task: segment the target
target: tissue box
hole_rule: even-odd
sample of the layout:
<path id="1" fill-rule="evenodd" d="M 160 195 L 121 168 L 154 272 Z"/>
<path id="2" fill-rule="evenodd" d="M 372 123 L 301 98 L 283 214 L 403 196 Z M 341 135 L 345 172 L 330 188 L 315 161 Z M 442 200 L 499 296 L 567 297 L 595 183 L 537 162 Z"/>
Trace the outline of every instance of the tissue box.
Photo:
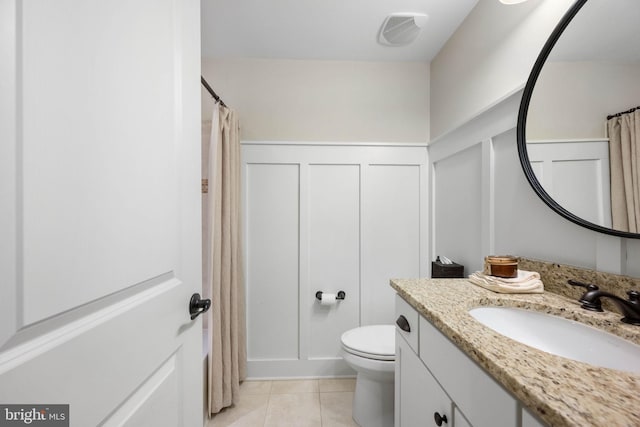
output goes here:
<path id="1" fill-rule="evenodd" d="M 464 266 L 456 263 L 448 264 L 443 264 L 438 261 L 432 261 L 432 271 L 431 278 L 464 278 Z"/>

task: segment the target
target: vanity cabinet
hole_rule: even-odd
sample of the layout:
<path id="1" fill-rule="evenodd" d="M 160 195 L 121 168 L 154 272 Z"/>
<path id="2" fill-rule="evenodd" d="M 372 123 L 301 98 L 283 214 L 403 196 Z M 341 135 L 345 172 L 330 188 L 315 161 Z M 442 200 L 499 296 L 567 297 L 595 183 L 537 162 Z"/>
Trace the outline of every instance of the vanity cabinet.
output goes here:
<path id="1" fill-rule="evenodd" d="M 519 406 L 518 402 L 491 377 L 459 349 L 435 327 L 424 318 L 420 316 L 419 331 L 419 338 L 420 358 L 438 381 L 456 403 L 457 407 L 464 413 L 473 426 L 512 427 L 517 425 Z"/>
<path id="2" fill-rule="evenodd" d="M 419 332 L 420 317 L 418 313 L 401 298 L 397 296 L 396 303 L 396 309 L 397 319 L 405 318 L 397 322 L 396 335 L 395 403 L 395 427 L 438 426 L 438 418 L 441 426 L 471 427 L 464 417 L 427 368 L 419 356 Z"/>
<path id="3" fill-rule="evenodd" d="M 540 421 L 525 408 L 523 408 L 522 411 L 522 426 L 520 427 L 545 427 L 545 424 L 544 424 Z"/>
<path id="4" fill-rule="evenodd" d="M 426 426 L 435 425 L 434 416 L 435 412 L 449 421 L 452 417 L 453 404 L 449 398 L 423 364 L 419 358 L 402 336 L 398 333 L 396 337 L 396 361 L 400 362 L 396 364 L 396 399 L 395 406 L 396 426 Z"/>
<path id="5" fill-rule="evenodd" d="M 447 423 L 442 422 L 441 426 L 452 427 L 490 426 L 494 427 L 541 426 L 541 424 L 527 424 L 538 420 L 527 413 L 523 416 L 521 404 L 489 375 L 466 355 L 434 326 L 398 295 L 396 295 L 396 318 L 402 316 L 409 321 L 410 333 L 397 326 L 396 342 L 395 427 L 436 426 L 435 413 L 447 418 Z"/>
<path id="6" fill-rule="evenodd" d="M 472 426 L 464 417 L 458 408 L 454 408 L 454 425 L 457 427 L 472 427 Z"/>

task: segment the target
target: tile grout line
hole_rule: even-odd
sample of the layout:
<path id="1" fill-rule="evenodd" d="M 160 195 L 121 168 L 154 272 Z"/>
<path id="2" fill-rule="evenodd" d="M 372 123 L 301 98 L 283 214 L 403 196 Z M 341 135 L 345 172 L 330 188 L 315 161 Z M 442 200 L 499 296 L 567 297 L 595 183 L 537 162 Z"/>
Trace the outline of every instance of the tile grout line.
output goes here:
<path id="1" fill-rule="evenodd" d="M 267 399 L 267 403 L 264 414 L 262 425 L 264 427 L 266 427 L 267 416 L 269 412 L 269 408 L 271 403 L 271 397 L 272 381 L 270 382 L 269 393 Z"/>
<path id="2" fill-rule="evenodd" d="M 324 422 L 323 421 L 323 415 L 322 402 L 320 398 L 320 390 L 319 381 L 318 383 L 318 402 L 320 414 L 320 427 L 323 427 Z"/>

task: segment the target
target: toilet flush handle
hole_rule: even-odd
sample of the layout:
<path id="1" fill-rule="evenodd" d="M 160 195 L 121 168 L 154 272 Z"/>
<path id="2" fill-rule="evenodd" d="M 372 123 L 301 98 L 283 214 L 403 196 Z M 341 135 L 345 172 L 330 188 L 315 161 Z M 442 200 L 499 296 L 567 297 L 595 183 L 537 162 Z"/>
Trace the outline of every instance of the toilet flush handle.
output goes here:
<path id="1" fill-rule="evenodd" d="M 406 332 L 411 332 L 411 329 L 408 321 L 405 316 L 401 315 L 400 315 L 396 321 L 396 323 L 400 329 L 401 329 Z"/>

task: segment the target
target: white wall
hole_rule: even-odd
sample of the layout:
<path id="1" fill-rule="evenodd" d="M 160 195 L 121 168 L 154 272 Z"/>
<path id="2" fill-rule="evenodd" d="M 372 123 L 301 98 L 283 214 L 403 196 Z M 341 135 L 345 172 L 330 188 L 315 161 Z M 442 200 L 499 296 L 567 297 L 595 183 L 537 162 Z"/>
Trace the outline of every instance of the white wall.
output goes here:
<path id="1" fill-rule="evenodd" d="M 202 67 L 203 75 L 227 104 L 239 112 L 241 120 L 241 140 L 321 141 L 384 142 L 426 142 L 429 134 L 429 64 L 419 63 L 367 62 L 243 59 L 214 60 L 203 58 Z M 203 118 L 210 117 L 212 103 L 207 100 L 203 103 Z"/>
<path id="2" fill-rule="evenodd" d="M 243 171 L 245 221 L 248 346 L 248 375 L 253 378 L 278 377 L 353 375 L 340 356 L 340 335 L 346 330 L 359 325 L 394 322 L 393 290 L 388 284 L 391 277 L 416 277 L 427 274 L 429 260 L 426 254 L 426 144 L 429 133 L 429 64 L 411 63 L 244 59 L 215 60 L 203 58 L 202 74 L 227 105 L 239 112 L 243 145 Z M 346 291 L 347 298 L 334 307 L 320 307 L 314 296 L 317 289 L 329 292 Z M 210 118 L 213 101 L 203 89 L 203 119 Z M 392 154 L 407 151 L 402 162 Z M 286 141 L 267 145 L 250 141 Z"/>
<path id="3" fill-rule="evenodd" d="M 522 4 L 507 6 L 496 0 L 480 0 L 462 24 L 431 63 L 431 137 L 434 139 L 461 125 L 496 103 L 523 87 L 527 79 L 532 66 L 548 36 L 573 0 L 531 0 Z"/>
<path id="4" fill-rule="evenodd" d="M 637 82 L 640 75 L 640 64 L 621 64 L 601 62 L 582 62 L 549 62 L 545 64 L 537 82 L 533 93 L 527 118 L 527 139 L 560 139 L 605 137 L 605 123 L 607 115 L 627 110 L 638 105 L 640 98 L 640 86 Z"/>
<path id="5" fill-rule="evenodd" d="M 640 248 L 639 241 L 604 235 L 580 227 L 557 215 L 540 200 L 530 187 L 522 171 L 517 154 L 515 129 L 521 93 L 517 93 L 429 147 L 433 186 L 431 196 L 432 254 L 443 254 L 465 265 L 467 273 L 481 269 L 483 257 L 489 254 L 512 254 L 615 273 L 638 275 L 637 259 Z"/>
<path id="6" fill-rule="evenodd" d="M 527 154 L 532 169 L 539 183 L 552 198 L 568 211 L 588 221 L 608 228 L 612 227 L 611 211 L 609 142 L 606 138 L 587 140 L 583 139 L 539 141 L 533 142 L 528 139 L 527 148 Z"/>
<path id="7" fill-rule="evenodd" d="M 252 378 L 353 375 L 341 358 L 340 336 L 346 331 L 362 325 L 392 324 L 394 320 L 394 291 L 389 285 L 390 278 L 427 276 L 428 268 L 426 222 L 426 147 L 413 144 L 334 144 L 253 142 L 243 144 L 243 201 L 247 308 L 248 376 Z M 346 293 L 345 299 L 331 306 L 321 306 L 315 297 L 317 291 L 336 293 L 341 290 Z"/>
<path id="8" fill-rule="evenodd" d="M 507 7 L 494 0 L 480 0 L 477 6 L 431 64 L 431 135 L 443 135 L 429 143 L 429 156 L 432 167 L 432 188 L 430 213 L 432 255 L 442 253 L 466 266 L 468 271 L 481 269 L 483 256 L 494 253 L 506 253 L 617 273 L 639 275 L 640 240 L 608 236 L 582 228 L 557 215 L 540 200 L 530 187 L 522 171 L 517 154 L 515 131 L 522 87 L 542 46 L 558 20 L 572 2 L 567 0 L 530 1 L 520 6 Z M 475 224 L 481 231 L 455 232 L 457 224 Z M 460 196 L 470 200 L 466 207 L 461 207 Z M 456 177 L 461 181 L 450 186 L 445 183 Z"/>
<path id="9" fill-rule="evenodd" d="M 447 157 L 434 162 L 434 181 L 432 186 L 434 205 L 434 215 L 438 220 L 437 227 L 432 231 L 438 235 L 433 235 L 439 244 L 432 258 L 438 255 L 444 255 L 464 265 L 469 266 L 469 261 L 475 258 L 477 253 L 481 251 L 482 219 L 480 212 L 482 196 L 482 182 L 478 178 L 482 173 L 482 158 L 480 145 L 475 145 L 457 152 L 455 156 Z M 473 272 L 467 268 L 465 273 L 469 274 Z M 469 211 L 476 213 L 469 215 Z M 460 242 L 467 242 L 462 246 Z"/>

